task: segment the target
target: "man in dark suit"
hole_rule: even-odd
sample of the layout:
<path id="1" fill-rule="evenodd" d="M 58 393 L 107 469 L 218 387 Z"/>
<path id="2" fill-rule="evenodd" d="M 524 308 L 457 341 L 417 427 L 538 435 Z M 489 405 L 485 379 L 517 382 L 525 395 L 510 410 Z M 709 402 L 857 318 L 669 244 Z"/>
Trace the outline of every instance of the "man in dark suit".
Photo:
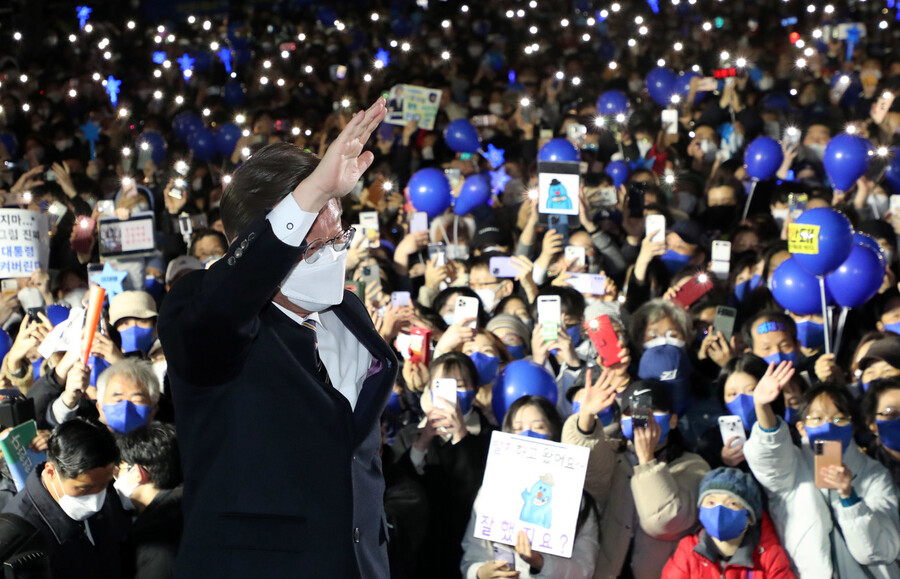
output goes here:
<path id="1" fill-rule="evenodd" d="M 272 144 L 253 155 L 233 176 L 221 199 L 221 214 L 230 246 L 227 255 L 205 271 L 191 272 L 173 286 L 160 314 L 159 333 L 167 358 L 184 472 L 184 530 L 175 575 L 182 577 L 388 577 L 380 443 L 380 417 L 397 374 L 397 360 L 376 331 L 363 303 L 343 289 L 347 251 L 353 230 L 342 231 L 340 199 L 350 191 L 375 157 L 362 148 L 386 113 L 383 98 L 368 110 L 357 113 L 320 160 L 290 144 Z"/>

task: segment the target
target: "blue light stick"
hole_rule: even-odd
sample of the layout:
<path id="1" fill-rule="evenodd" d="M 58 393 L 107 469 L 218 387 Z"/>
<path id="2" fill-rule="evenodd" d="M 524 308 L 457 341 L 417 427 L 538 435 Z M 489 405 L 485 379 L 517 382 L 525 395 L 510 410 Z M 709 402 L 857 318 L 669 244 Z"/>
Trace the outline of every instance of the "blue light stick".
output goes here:
<path id="1" fill-rule="evenodd" d="M 84 29 L 92 11 L 91 7 L 85 6 L 77 6 L 76 11 L 79 22 L 80 28 Z"/>

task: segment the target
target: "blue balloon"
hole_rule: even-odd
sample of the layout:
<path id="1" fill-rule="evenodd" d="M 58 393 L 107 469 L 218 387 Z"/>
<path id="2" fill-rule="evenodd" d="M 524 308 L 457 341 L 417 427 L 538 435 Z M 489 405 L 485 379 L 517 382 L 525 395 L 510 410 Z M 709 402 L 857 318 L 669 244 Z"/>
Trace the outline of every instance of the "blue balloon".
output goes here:
<path id="1" fill-rule="evenodd" d="M 476 208 L 486 203 L 491 198 L 491 185 L 489 179 L 479 174 L 474 174 L 466 178 L 462 185 L 460 192 L 455 201 L 454 206 L 454 213 L 461 216 L 469 213 Z"/>
<path id="2" fill-rule="evenodd" d="M 781 147 L 778 142 L 769 137 L 762 136 L 753 140 L 747 147 L 744 158 L 746 171 L 751 178 L 762 180 L 771 179 L 777 172 L 783 161 L 783 152 Z"/>
<path id="3" fill-rule="evenodd" d="M 413 175 L 408 184 L 408 193 L 410 202 L 416 210 L 426 212 L 431 219 L 440 215 L 450 206 L 452 199 L 450 182 L 441 170 L 434 168 L 426 168 L 420 170 Z"/>
<path id="4" fill-rule="evenodd" d="M 143 143 L 147 143 L 152 148 L 151 153 L 151 159 L 155 165 L 160 166 L 165 158 L 167 149 L 167 145 L 162 135 L 155 131 L 146 131 L 141 134 L 137 141 L 138 147 Z"/>
<path id="5" fill-rule="evenodd" d="M 832 138 L 826 147 L 823 159 L 825 169 L 835 189 L 842 191 L 848 191 L 867 170 L 869 161 L 869 142 L 864 138 L 854 135 L 843 133 Z"/>
<path id="6" fill-rule="evenodd" d="M 826 277 L 826 286 L 837 304 L 843 307 L 853 308 L 860 307 L 877 294 L 883 283 L 886 267 L 880 251 L 876 251 L 867 245 L 856 243 L 852 248 L 849 256 L 846 261 L 834 271 Z"/>
<path id="7" fill-rule="evenodd" d="M 885 170 L 884 176 L 885 180 L 891 189 L 893 194 L 900 194 L 900 148 L 896 147 L 892 147 L 890 150 L 891 159 Z"/>
<path id="8" fill-rule="evenodd" d="M 629 107 L 629 102 L 628 98 L 623 92 L 616 90 L 610 90 L 601 94 L 598 99 L 596 105 L 597 110 L 599 115 L 608 115 L 627 114 Z"/>
<path id="9" fill-rule="evenodd" d="M 216 147 L 219 153 L 226 157 L 230 157 L 234 151 L 238 141 L 242 136 L 242 130 L 236 125 L 232 123 L 228 123 L 221 126 L 216 133 Z"/>
<path id="10" fill-rule="evenodd" d="M 551 374 L 542 366 L 530 360 L 518 360 L 507 365 L 500 374 L 493 387 L 492 406 L 496 419 L 501 423 L 509 407 L 518 399 L 527 395 L 541 396 L 549 401 L 555 406 L 558 399 L 558 392 L 556 382 Z"/>
<path id="11" fill-rule="evenodd" d="M 624 184 L 628 177 L 630 172 L 628 164 L 624 161 L 620 160 L 611 161 L 606 167 L 605 173 L 612 178 L 614 186 L 617 188 Z"/>
<path id="12" fill-rule="evenodd" d="M 217 151 L 217 144 L 216 139 L 210 130 L 204 127 L 204 128 L 196 131 L 189 136 L 188 141 L 188 145 L 195 159 L 204 162 L 211 160 L 215 155 Z"/>
<path id="13" fill-rule="evenodd" d="M 853 231 L 849 220 L 839 211 L 826 207 L 821 207 L 808 210 L 801 214 L 792 225 L 804 225 L 812 227 L 800 228 L 801 234 L 805 232 L 811 236 L 810 250 L 815 248 L 815 253 L 792 252 L 793 257 L 802 268 L 813 276 L 822 276 L 827 275 L 839 267 L 846 260 L 850 253 L 853 245 Z"/>
<path id="14" fill-rule="evenodd" d="M 229 80 L 224 87 L 223 98 L 227 105 L 233 108 L 241 106 L 245 99 L 245 94 L 241 83 L 236 80 Z"/>
<path id="15" fill-rule="evenodd" d="M 0 133 L 0 142 L 6 147 L 7 151 L 11 157 L 16 157 L 18 152 L 18 141 L 14 133 L 8 132 Z"/>
<path id="16" fill-rule="evenodd" d="M 478 151 L 481 147 L 480 140 L 477 132 L 470 122 L 466 119 L 457 119 L 449 123 L 444 132 L 444 139 L 450 149 L 458 153 L 473 153 Z"/>
<path id="17" fill-rule="evenodd" d="M 672 96 L 678 93 L 676 77 L 672 71 L 663 67 L 656 67 L 647 74 L 646 85 L 650 96 L 656 103 L 662 106 L 668 106 L 671 102 Z"/>
<path id="18" fill-rule="evenodd" d="M 862 244 L 876 251 L 883 261 L 885 258 L 884 251 L 875 238 L 867 234 L 856 231 L 853 234 L 853 244 Z"/>
<path id="19" fill-rule="evenodd" d="M 202 119 L 193 112 L 185 111 L 175 116 L 173 123 L 173 131 L 178 139 L 182 141 L 187 141 L 189 136 L 194 132 L 204 127 Z"/>
<path id="20" fill-rule="evenodd" d="M 678 94 L 686 99 L 690 92 L 690 86 L 692 78 L 700 78 L 699 74 L 691 70 L 680 73 L 676 80 L 676 89 Z M 705 97 L 707 93 L 706 91 L 696 91 L 694 99 L 694 103 L 697 103 Z"/>
<path id="21" fill-rule="evenodd" d="M 538 161 L 559 162 L 580 162 L 580 152 L 571 142 L 564 138 L 554 138 L 547 142 L 540 150 L 538 156 Z"/>
<path id="22" fill-rule="evenodd" d="M 772 276 L 772 293 L 778 304 L 793 313 L 803 315 L 822 314 L 819 280 L 801 267 L 794 255 L 778 266 Z M 833 302 L 826 283 L 826 300 L 829 304 Z"/>

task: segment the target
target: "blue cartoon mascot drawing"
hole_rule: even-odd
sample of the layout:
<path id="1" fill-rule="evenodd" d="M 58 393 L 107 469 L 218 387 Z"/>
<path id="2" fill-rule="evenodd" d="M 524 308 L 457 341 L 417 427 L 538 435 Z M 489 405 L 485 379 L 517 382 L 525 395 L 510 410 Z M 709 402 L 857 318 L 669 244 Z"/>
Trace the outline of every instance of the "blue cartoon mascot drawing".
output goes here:
<path id="1" fill-rule="evenodd" d="M 520 521 L 533 524 L 549 529 L 551 525 L 552 503 L 551 505 L 552 495 L 553 479 L 551 474 L 546 474 L 540 477 L 538 481 L 534 483 L 530 489 L 523 490 L 522 495 L 524 503 L 520 516 Z"/>
<path id="2" fill-rule="evenodd" d="M 571 198 L 569 196 L 566 188 L 559 180 L 554 178 L 551 182 L 548 188 L 548 196 L 546 202 L 546 209 L 551 211 L 568 210 L 572 210 L 573 207 Z"/>

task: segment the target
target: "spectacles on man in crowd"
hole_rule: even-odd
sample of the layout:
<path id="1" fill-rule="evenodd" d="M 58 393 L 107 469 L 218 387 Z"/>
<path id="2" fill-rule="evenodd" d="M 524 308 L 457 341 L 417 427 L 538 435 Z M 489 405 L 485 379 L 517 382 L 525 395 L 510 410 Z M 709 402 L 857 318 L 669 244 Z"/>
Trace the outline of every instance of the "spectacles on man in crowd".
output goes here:
<path id="1" fill-rule="evenodd" d="M 302 259 L 308 264 L 314 264 L 321 256 L 325 248 L 330 244 L 336 252 L 341 252 L 348 249 L 356 232 L 355 228 L 351 227 L 342 231 L 332 238 L 328 239 L 317 239 L 307 243 L 303 251 Z"/>

